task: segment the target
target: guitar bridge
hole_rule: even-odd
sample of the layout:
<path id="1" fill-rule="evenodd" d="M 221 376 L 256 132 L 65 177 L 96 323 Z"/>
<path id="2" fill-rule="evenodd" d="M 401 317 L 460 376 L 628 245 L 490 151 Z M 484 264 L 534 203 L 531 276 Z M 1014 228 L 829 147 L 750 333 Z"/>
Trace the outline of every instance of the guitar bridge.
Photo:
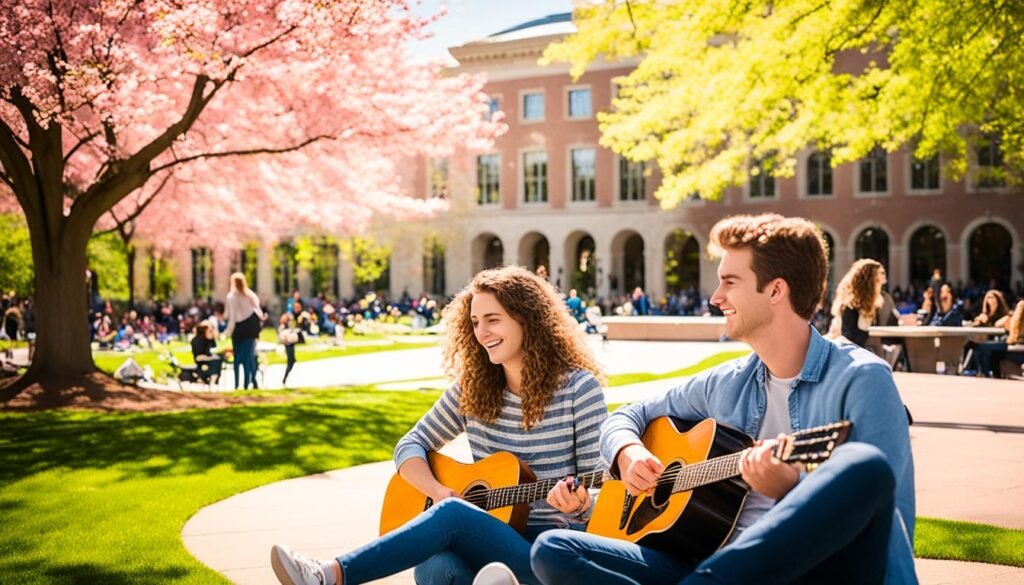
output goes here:
<path id="1" fill-rule="evenodd" d="M 619 530 L 622 530 L 626 527 L 633 504 L 635 500 L 635 497 L 627 493 L 623 501 L 623 506 L 620 518 Z"/>

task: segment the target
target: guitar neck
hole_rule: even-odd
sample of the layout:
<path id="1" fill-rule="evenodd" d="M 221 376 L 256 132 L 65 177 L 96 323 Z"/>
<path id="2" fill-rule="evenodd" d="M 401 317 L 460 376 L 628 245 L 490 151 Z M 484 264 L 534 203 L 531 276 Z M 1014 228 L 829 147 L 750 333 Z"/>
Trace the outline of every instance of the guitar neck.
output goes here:
<path id="1" fill-rule="evenodd" d="M 775 456 L 787 463 L 816 464 L 827 460 L 838 445 L 844 442 L 851 425 L 847 420 L 803 431 L 790 435 L 786 446 L 777 445 Z M 739 463 L 745 451 L 742 451 L 679 468 L 675 473 L 672 489 L 672 493 L 684 492 L 703 486 L 735 477 L 740 475 Z M 780 448 L 786 449 L 783 453 L 778 452 Z"/>
<path id="2" fill-rule="evenodd" d="M 481 507 L 487 510 L 536 501 L 545 499 L 550 491 L 562 478 L 551 478 L 535 482 L 487 490 L 485 493 L 487 502 Z M 578 475 L 578 479 L 581 485 L 588 489 L 600 487 L 604 483 L 605 473 L 598 471 Z"/>

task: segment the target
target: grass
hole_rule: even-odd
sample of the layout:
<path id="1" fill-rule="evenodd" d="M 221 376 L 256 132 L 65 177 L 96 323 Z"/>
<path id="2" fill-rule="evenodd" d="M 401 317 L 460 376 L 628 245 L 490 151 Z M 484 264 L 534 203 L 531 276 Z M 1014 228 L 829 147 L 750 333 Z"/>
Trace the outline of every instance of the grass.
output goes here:
<path id="1" fill-rule="evenodd" d="M 223 577 L 200 564 L 184 548 L 179 534 L 186 520 L 204 506 L 253 487 L 288 478 L 390 458 L 394 443 L 437 398 L 437 393 L 394 393 L 336 390 L 305 394 L 293 391 L 294 402 L 151 414 L 105 414 L 65 411 L 24 414 L 0 413 L 0 514 L 4 519 L 0 539 L 0 572 L 5 583 L 102 583 L 110 585 L 133 583 L 227 583 Z"/>
<path id="2" fill-rule="evenodd" d="M 707 358 L 691 366 L 673 371 L 660 374 L 642 373 L 631 373 L 612 375 L 608 376 L 608 387 L 612 387 L 693 375 L 699 372 L 730 360 L 750 354 L 750 350 L 738 350 L 718 353 Z"/>
<path id="3" fill-rule="evenodd" d="M 923 558 L 981 562 L 986 563 L 1024 567 L 1024 530 L 1016 530 L 975 523 L 929 518 L 917 518 L 915 532 L 915 556 Z"/>
<path id="4" fill-rule="evenodd" d="M 101 371 L 111 374 L 129 357 L 136 361 L 141 367 L 150 366 L 158 380 L 171 376 L 171 368 L 165 358 L 170 351 L 182 365 L 194 365 L 190 343 L 182 341 L 173 341 L 166 344 L 155 343 L 154 348 L 135 352 L 93 351 L 94 362 Z M 412 343 L 392 342 L 393 337 L 374 334 L 358 335 L 347 334 L 345 338 L 346 342 L 369 341 L 386 341 L 390 343 L 378 345 L 357 345 L 350 343 L 343 348 L 334 346 L 325 347 L 317 338 L 312 338 L 309 344 L 296 345 L 296 358 L 299 362 L 424 347 L 430 346 L 422 342 Z M 275 351 L 263 354 L 267 364 L 286 364 L 286 355 Z M 277 343 L 277 333 L 269 328 L 261 331 L 260 340 L 273 343 Z M 231 348 L 231 340 L 219 341 L 218 346 L 224 348 Z"/>

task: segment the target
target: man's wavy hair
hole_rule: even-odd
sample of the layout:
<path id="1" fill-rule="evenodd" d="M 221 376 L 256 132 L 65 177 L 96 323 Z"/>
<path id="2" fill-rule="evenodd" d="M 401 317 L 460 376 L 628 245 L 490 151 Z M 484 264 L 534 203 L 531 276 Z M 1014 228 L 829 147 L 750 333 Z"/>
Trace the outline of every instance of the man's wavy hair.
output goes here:
<path id="1" fill-rule="evenodd" d="M 844 308 L 853 308 L 861 315 L 868 318 L 873 318 L 882 300 L 881 295 L 876 295 L 875 281 L 878 271 L 883 269 L 882 264 L 875 260 L 866 258 L 855 261 L 837 285 L 835 297 L 832 308 L 832 314 L 840 319 Z"/>
<path id="2" fill-rule="evenodd" d="M 809 220 L 797 217 L 785 217 L 775 214 L 733 216 L 721 220 L 713 226 L 710 235 L 710 252 L 720 255 L 725 249 L 750 249 L 752 253 L 752 269 L 757 278 L 757 291 L 762 292 L 765 286 L 776 278 L 781 278 L 788 283 L 790 291 L 789 299 L 794 312 L 809 321 L 822 301 L 826 290 L 828 265 L 827 247 L 820 230 Z"/>
<path id="3" fill-rule="evenodd" d="M 575 320 L 570 317 L 563 301 L 552 285 L 519 265 L 480 271 L 445 309 L 443 317 L 448 336 L 443 362 L 445 373 L 461 388 L 460 409 L 463 413 L 492 423 L 499 416 L 506 382 L 503 366 L 490 363 L 486 350 L 475 338 L 471 317 L 471 302 L 475 294 L 491 293 L 512 318 L 523 327 L 523 365 L 521 395 L 523 415 L 523 428 L 527 430 L 540 421 L 555 391 L 565 383 L 565 378 L 570 370 L 587 370 L 604 383 L 603 376 Z"/>

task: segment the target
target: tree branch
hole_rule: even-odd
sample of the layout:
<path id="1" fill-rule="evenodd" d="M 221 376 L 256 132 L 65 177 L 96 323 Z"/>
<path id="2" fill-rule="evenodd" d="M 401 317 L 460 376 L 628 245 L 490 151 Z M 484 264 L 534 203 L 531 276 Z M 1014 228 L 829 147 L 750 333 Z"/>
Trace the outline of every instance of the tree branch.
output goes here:
<path id="1" fill-rule="evenodd" d="M 169 169 L 178 165 L 193 161 L 202 159 L 221 158 L 232 156 L 246 156 L 264 154 L 278 154 L 297 151 L 315 142 L 335 139 L 330 135 L 318 135 L 307 139 L 299 143 L 287 147 L 275 148 L 271 148 L 267 147 L 211 153 L 198 154 L 175 160 L 160 166 L 153 169 L 154 173 Z"/>

